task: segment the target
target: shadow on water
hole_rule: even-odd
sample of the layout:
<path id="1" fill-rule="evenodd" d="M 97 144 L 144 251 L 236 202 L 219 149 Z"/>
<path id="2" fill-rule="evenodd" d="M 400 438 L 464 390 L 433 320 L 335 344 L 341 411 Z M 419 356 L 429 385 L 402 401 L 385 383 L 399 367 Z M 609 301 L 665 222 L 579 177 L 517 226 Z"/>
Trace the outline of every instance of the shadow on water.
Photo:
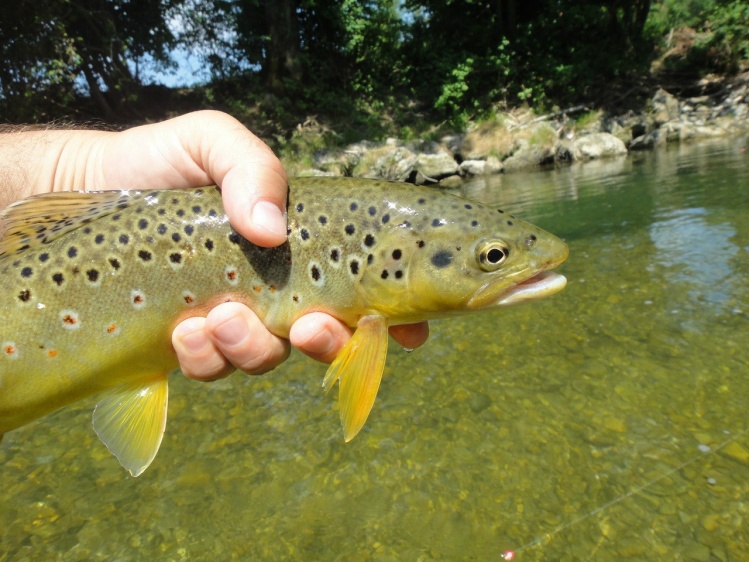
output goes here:
<path id="1" fill-rule="evenodd" d="M 159 457 L 142 477 L 130 479 L 98 441 L 90 427 L 92 402 L 71 407 L 5 436 L 0 448 L 0 560 L 121 560 L 280 559 L 303 560 L 501 560 L 502 551 L 515 550 L 517 560 L 739 560 L 749 558 L 749 427 L 746 404 L 749 399 L 749 157 L 743 139 L 679 148 L 540 173 L 506 175 L 465 184 L 465 195 L 503 207 L 567 239 L 572 253 L 562 268 L 570 282 L 563 293 L 527 307 L 434 323 L 429 344 L 409 355 L 393 347 L 377 403 L 366 427 L 350 445 L 342 442 L 335 400 L 322 395 L 320 385 L 325 368 L 297 355 L 271 375 L 255 378 L 238 376 L 206 386 L 173 377 L 168 428 Z"/>

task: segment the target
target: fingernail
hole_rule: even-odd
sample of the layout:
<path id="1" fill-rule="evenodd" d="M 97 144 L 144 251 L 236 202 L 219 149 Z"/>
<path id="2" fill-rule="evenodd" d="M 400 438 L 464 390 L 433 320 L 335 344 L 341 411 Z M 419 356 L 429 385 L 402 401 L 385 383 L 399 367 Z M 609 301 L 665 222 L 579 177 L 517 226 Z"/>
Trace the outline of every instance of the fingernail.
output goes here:
<path id="1" fill-rule="evenodd" d="M 251 218 L 253 224 L 257 227 L 284 238 L 287 236 L 286 225 L 287 220 L 284 213 L 277 206 L 270 202 L 261 200 L 254 205 Z"/>
<path id="2" fill-rule="evenodd" d="M 330 355 L 334 350 L 336 344 L 336 340 L 330 330 L 324 328 L 306 342 L 305 346 L 308 350 L 320 355 Z"/>
<path id="3" fill-rule="evenodd" d="M 240 343 L 249 336 L 249 329 L 245 320 L 239 316 L 233 316 L 217 326 L 214 330 L 214 332 L 218 340 L 225 345 L 232 346 L 236 345 Z"/>
<path id="4" fill-rule="evenodd" d="M 187 351 L 194 354 L 200 352 L 208 343 L 202 328 L 200 328 L 193 331 L 178 335 L 178 341 L 185 349 Z"/>

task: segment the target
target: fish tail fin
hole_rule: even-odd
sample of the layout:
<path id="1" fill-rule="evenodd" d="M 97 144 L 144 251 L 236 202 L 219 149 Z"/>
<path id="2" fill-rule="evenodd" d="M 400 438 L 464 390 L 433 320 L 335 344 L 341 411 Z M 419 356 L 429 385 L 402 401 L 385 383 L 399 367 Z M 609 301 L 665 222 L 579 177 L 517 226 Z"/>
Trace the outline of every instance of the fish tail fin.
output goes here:
<path id="1" fill-rule="evenodd" d="M 330 390 L 336 380 L 340 380 L 339 397 L 340 414 L 346 443 L 354 438 L 363 426 L 374 404 L 381 380 L 387 353 L 388 338 L 387 321 L 383 316 L 371 315 L 360 318 L 355 332 L 328 369 L 323 384 L 326 391 Z"/>
<path id="2" fill-rule="evenodd" d="M 153 377 L 124 385 L 107 392 L 97 405 L 93 414 L 93 425 L 97 434 L 111 452 L 131 475 L 137 477 L 150 465 L 157 453 L 161 443 L 167 419 L 168 385 L 166 373 L 163 373 Z"/>

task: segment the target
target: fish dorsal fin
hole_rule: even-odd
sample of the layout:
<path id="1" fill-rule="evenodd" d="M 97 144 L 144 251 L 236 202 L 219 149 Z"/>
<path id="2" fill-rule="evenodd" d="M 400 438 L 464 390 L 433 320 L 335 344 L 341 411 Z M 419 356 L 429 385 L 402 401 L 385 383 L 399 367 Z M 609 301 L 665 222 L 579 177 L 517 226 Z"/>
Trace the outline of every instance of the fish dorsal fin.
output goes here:
<path id="1" fill-rule="evenodd" d="M 150 465 L 157 453 L 161 443 L 166 424 L 168 396 L 168 384 L 166 375 L 161 375 L 157 378 L 132 383 L 110 390 L 96 406 L 93 416 L 94 429 L 99 437 L 131 475 L 137 477 Z"/>
<path id="2" fill-rule="evenodd" d="M 329 367 L 323 382 L 326 392 L 330 390 L 336 381 L 340 379 L 339 398 L 340 415 L 346 442 L 352 440 L 364 425 L 374 403 L 380 384 L 387 354 L 388 336 L 387 321 L 382 315 L 363 316 L 358 322 L 356 331 Z"/>
<path id="3" fill-rule="evenodd" d="M 120 191 L 99 191 L 95 192 L 60 192 L 35 195 L 12 204 L 0 213 L 0 220 L 5 228 L 0 245 L 0 257 L 9 254 L 19 253 L 28 248 L 47 243 L 97 218 L 113 213 L 117 208 L 119 202 L 126 200 L 127 194 Z"/>

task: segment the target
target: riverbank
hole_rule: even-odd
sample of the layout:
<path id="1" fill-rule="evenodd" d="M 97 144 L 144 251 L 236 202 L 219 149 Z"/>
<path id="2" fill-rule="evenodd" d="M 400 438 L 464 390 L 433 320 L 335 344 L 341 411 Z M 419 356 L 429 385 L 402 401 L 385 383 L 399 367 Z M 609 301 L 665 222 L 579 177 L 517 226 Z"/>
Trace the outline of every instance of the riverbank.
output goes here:
<path id="1" fill-rule="evenodd" d="M 705 77 L 690 90 L 699 94 L 678 97 L 661 88 L 657 89 L 639 111 L 630 110 L 618 116 L 581 105 L 538 116 L 528 109 L 517 109 L 496 114 L 482 123 L 469 123 L 464 131 L 431 140 L 407 140 L 389 138 L 381 142 L 364 140 L 336 148 L 314 148 L 325 144 L 335 133 L 312 117 L 299 125 L 289 141 L 295 146 L 311 148 L 293 151 L 288 155 L 281 151 L 282 160 L 291 175 L 310 176 L 349 176 L 375 178 L 424 184 L 457 185 L 466 177 L 503 173 L 625 155 L 630 151 L 649 149 L 669 143 L 682 142 L 733 135 L 749 130 L 749 71 L 728 80 Z"/>

